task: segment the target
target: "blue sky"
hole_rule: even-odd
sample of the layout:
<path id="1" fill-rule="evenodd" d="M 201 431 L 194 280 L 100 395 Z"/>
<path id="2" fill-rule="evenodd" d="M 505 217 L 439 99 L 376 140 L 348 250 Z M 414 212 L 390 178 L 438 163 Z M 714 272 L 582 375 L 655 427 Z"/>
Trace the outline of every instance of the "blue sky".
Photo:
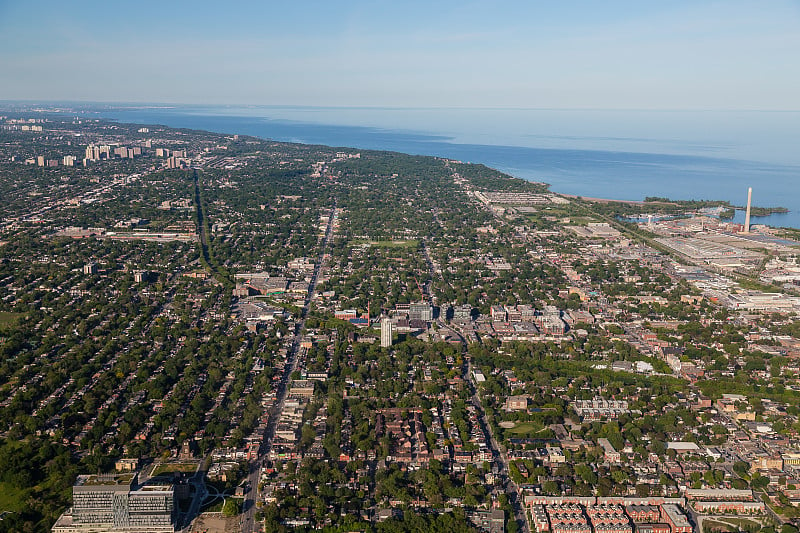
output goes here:
<path id="1" fill-rule="evenodd" d="M 0 99 L 329 106 L 431 106 L 642 109 L 800 109 L 800 1 L 576 1 L 554 2 L 514 1 L 299 1 L 224 2 L 142 1 L 120 4 L 82 0 L 0 0 Z"/>

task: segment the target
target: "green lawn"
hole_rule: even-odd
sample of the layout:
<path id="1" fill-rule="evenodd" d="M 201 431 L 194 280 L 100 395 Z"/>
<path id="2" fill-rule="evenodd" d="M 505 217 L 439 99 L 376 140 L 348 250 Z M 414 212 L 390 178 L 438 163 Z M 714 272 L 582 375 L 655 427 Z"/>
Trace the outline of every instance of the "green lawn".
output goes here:
<path id="1" fill-rule="evenodd" d="M 206 507 L 201 506 L 201 512 L 221 512 L 223 507 L 223 500 L 219 497 L 214 503 L 209 505 Z"/>
<path id="2" fill-rule="evenodd" d="M 6 511 L 15 512 L 21 512 L 25 507 L 24 502 L 26 498 L 26 490 L 4 482 L 0 482 L 0 512 Z"/>
<path id="3" fill-rule="evenodd" d="M 738 518 L 734 516 L 728 518 L 728 517 L 716 519 L 707 519 L 703 521 L 704 530 L 709 530 L 712 528 L 718 529 L 722 531 L 736 532 L 742 529 L 746 530 L 747 526 L 751 528 L 760 528 L 761 524 L 759 521 L 745 518 Z"/>
<path id="4" fill-rule="evenodd" d="M 514 428 L 506 430 L 505 433 L 510 434 L 514 436 L 527 436 L 535 434 L 540 432 L 546 429 L 539 424 L 531 422 L 523 422 L 517 424 Z"/>
<path id="5" fill-rule="evenodd" d="M 22 313 L 4 312 L 0 312 L 0 327 L 8 326 L 12 326 L 16 324 L 19 319 L 24 316 Z"/>

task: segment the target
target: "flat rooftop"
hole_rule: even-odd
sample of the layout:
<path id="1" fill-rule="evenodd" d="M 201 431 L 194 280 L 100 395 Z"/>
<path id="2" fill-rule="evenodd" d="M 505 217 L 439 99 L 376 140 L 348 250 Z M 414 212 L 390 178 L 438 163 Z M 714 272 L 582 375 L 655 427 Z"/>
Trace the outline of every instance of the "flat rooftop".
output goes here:
<path id="1" fill-rule="evenodd" d="M 124 474 L 111 474 L 89 475 L 79 475 L 75 483 L 75 486 L 111 486 L 130 485 L 133 481 L 136 475 L 135 473 L 126 473 Z"/>

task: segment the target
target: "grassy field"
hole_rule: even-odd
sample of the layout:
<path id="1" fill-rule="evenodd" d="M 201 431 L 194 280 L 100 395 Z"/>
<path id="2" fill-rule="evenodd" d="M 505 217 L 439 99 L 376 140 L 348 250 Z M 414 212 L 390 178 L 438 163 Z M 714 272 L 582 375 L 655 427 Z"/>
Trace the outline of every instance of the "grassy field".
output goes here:
<path id="1" fill-rule="evenodd" d="M 16 324 L 20 318 L 24 316 L 22 313 L 4 312 L 0 312 L 0 327 L 8 326 L 12 326 Z"/>
<path id="2" fill-rule="evenodd" d="M 747 530 L 748 526 L 752 530 L 760 528 L 761 524 L 759 521 L 745 518 L 729 517 L 717 519 L 706 519 L 703 523 L 703 530 L 709 530 L 714 529 L 722 531 L 735 532 L 742 530 Z"/>
<path id="3" fill-rule="evenodd" d="M 212 504 L 209 503 L 207 507 L 201 506 L 201 512 L 205 513 L 208 512 L 208 513 L 221 512 L 224 504 L 223 499 L 219 498 Z"/>
<path id="4" fill-rule="evenodd" d="M 520 436 L 532 436 L 546 429 L 539 424 L 531 422 L 524 422 L 517 424 L 514 428 L 506 430 L 505 433 L 515 437 Z"/>
<path id="5" fill-rule="evenodd" d="M 26 498 L 26 491 L 8 483 L 0 482 L 0 512 L 6 511 L 15 512 L 21 512 L 24 508 L 24 502 Z"/>

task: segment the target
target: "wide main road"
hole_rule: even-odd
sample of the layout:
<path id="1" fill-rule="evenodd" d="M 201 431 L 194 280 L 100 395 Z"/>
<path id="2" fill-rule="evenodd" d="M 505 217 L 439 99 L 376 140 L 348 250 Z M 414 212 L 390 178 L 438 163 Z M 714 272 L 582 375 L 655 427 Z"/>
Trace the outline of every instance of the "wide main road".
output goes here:
<path id="1" fill-rule="evenodd" d="M 241 529 L 243 533 L 249 533 L 262 530 L 255 520 L 255 514 L 260 472 L 265 458 L 269 451 L 274 437 L 278 421 L 283 410 L 291 378 L 291 374 L 296 370 L 300 345 L 301 336 L 305 323 L 305 319 L 315 292 L 318 280 L 324 268 L 324 261 L 328 246 L 333 234 L 334 222 L 336 211 L 336 202 L 329 214 L 329 219 L 321 245 L 318 258 L 310 280 L 307 294 L 299 317 L 293 331 L 293 337 L 280 383 L 276 392 L 276 400 L 270 414 L 259 458 L 250 462 L 248 479 L 249 485 L 249 490 L 246 494 L 241 519 Z"/>
<path id="2" fill-rule="evenodd" d="M 479 396 L 479 392 L 472 379 L 472 366 L 470 360 L 463 365 L 462 372 L 463 378 L 470 388 L 471 393 L 471 402 L 478 414 L 478 418 L 486 441 L 492 454 L 494 463 L 498 466 L 499 474 L 504 492 L 508 495 L 509 501 L 514 512 L 514 518 L 518 525 L 524 533 L 529 533 L 530 529 L 524 507 L 524 503 L 521 499 L 521 493 L 516 483 L 511 479 L 506 456 L 496 440 L 491 427 L 488 421 Z"/>

